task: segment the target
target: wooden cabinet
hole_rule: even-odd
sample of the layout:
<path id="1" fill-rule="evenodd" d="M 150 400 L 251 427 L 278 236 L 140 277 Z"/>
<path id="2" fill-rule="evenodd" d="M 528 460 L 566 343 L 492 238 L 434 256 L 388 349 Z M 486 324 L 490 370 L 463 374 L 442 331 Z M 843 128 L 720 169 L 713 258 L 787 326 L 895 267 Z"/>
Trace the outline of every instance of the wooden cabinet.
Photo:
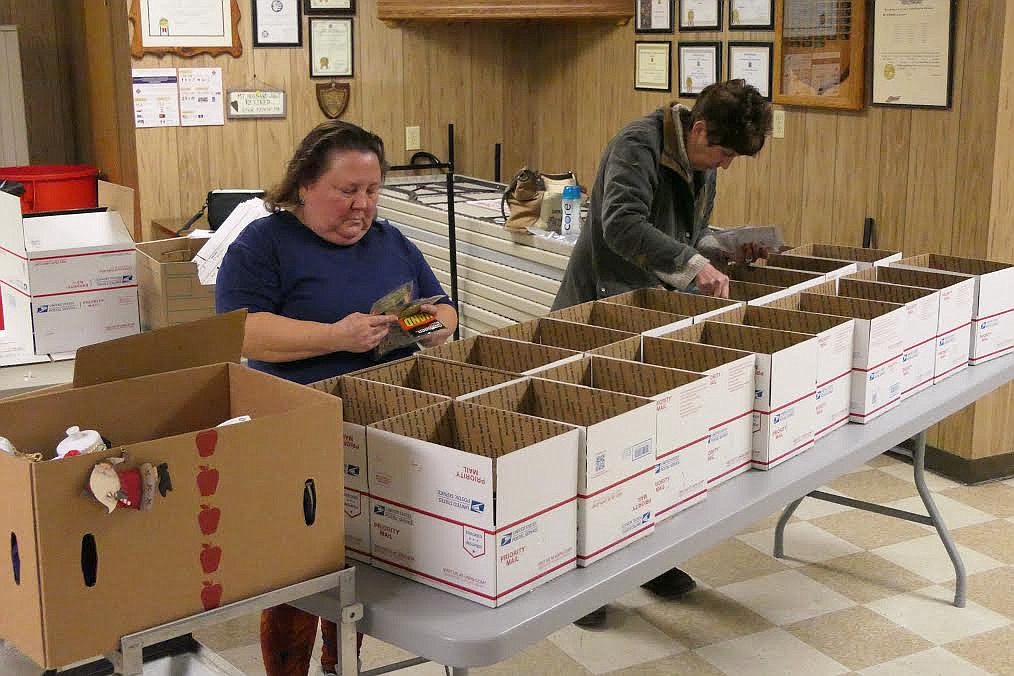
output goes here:
<path id="1" fill-rule="evenodd" d="M 599 20 L 625 23 L 633 16 L 633 3 L 628 0 L 526 0 L 378 0 L 378 18 L 386 22 L 413 20 L 458 21 L 539 19 L 544 20 Z"/>

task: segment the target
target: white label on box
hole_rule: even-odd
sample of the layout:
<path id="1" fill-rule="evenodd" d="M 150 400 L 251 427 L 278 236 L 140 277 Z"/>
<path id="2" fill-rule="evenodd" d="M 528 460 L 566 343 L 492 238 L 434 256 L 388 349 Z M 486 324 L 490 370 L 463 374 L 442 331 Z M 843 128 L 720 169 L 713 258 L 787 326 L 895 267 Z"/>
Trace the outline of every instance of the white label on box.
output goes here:
<path id="1" fill-rule="evenodd" d="M 905 339 L 901 362 L 901 399 L 906 398 L 932 385 L 936 356 L 936 334 L 939 317 L 939 293 L 934 293 L 910 302 L 905 305 L 905 320 L 902 327 Z"/>
<path id="2" fill-rule="evenodd" d="M 817 375 L 817 383 L 815 391 L 815 427 L 814 440 L 818 439 L 848 422 L 850 395 L 850 383 L 855 322 L 853 320 L 818 334 Z"/>
<path id="3" fill-rule="evenodd" d="M 658 418 L 658 455 L 655 468 L 655 498 L 656 520 L 666 518 L 702 500 L 706 494 L 709 471 L 707 456 L 707 443 L 709 438 L 708 421 L 712 407 L 709 379 L 706 377 L 656 397 Z"/>
<path id="4" fill-rule="evenodd" d="M 579 496 L 577 503 L 577 566 L 586 566 L 651 533 L 655 525 L 652 503 L 655 494 L 654 477 L 654 457 L 652 464 L 646 471 L 619 485 L 587 497 Z"/>
<path id="5" fill-rule="evenodd" d="M 36 354 L 42 354 L 73 351 L 84 346 L 139 333 L 139 324 L 136 286 L 128 288 L 62 294 L 34 300 L 32 304 Z"/>

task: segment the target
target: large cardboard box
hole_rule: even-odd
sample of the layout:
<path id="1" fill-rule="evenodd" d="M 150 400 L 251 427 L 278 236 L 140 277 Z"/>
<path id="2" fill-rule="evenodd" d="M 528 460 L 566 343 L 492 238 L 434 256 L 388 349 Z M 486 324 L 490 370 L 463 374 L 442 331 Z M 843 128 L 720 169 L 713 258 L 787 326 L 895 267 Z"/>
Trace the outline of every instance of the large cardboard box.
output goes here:
<path id="1" fill-rule="evenodd" d="M 706 496 L 708 475 L 708 416 L 712 408 L 708 380 L 703 374 L 587 354 L 585 359 L 568 363 L 540 373 L 539 377 L 648 398 L 656 402 L 657 421 L 654 507 L 656 523 L 702 501 Z"/>
<path id="2" fill-rule="evenodd" d="M 370 459 L 372 554 L 374 566 L 490 607 L 497 607 L 574 568 L 576 556 L 576 514 L 578 430 L 565 424 L 457 401 L 420 409 L 368 426 L 367 431 Z M 538 490 L 532 490 L 534 477 L 538 477 Z"/>
<path id="3" fill-rule="evenodd" d="M 767 257 L 766 264 L 773 267 L 821 273 L 827 281 L 832 281 L 845 275 L 852 274 L 858 271 L 858 263 L 850 260 L 816 257 L 785 253 L 773 253 Z"/>
<path id="4" fill-rule="evenodd" d="M 737 301 L 677 291 L 671 291 L 659 288 L 642 288 L 602 299 L 603 302 L 626 305 L 684 316 L 689 316 L 696 322 L 715 317 L 740 305 Z"/>
<path id="5" fill-rule="evenodd" d="M 913 269 L 891 266 L 880 266 L 857 273 L 853 278 L 938 290 L 939 304 L 938 321 L 935 333 L 934 384 L 967 367 L 970 348 L 972 316 L 974 306 L 975 284 L 974 278 L 968 275 L 929 270 Z"/>
<path id="6" fill-rule="evenodd" d="M 852 354 L 855 321 L 851 318 L 766 307 L 748 306 L 720 317 L 722 321 L 815 335 L 818 343 L 815 394 L 815 423 L 814 440 L 819 439 L 848 422 L 849 412 Z"/>
<path id="7" fill-rule="evenodd" d="M 453 398 L 503 384 L 518 379 L 519 375 L 515 373 L 428 357 L 424 355 L 417 354 L 403 359 L 350 373 L 347 376 L 394 385 L 419 391 L 431 393 Z"/>
<path id="8" fill-rule="evenodd" d="M 500 328 L 484 335 L 555 347 L 582 352 L 626 339 L 636 334 L 602 327 L 544 318 L 540 318 L 533 320 Z"/>
<path id="9" fill-rule="evenodd" d="M 597 326 L 635 334 L 654 335 L 692 324 L 692 319 L 687 316 L 632 306 L 600 301 L 592 301 L 549 313 L 548 318 L 569 322 Z"/>
<path id="10" fill-rule="evenodd" d="M 933 385 L 934 378 L 936 334 L 939 315 L 939 291 L 930 289 L 858 279 L 841 279 L 838 295 L 901 304 L 907 309 L 901 329 L 904 338 L 901 362 L 901 400 L 905 399 Z M 863 271 L 872 273 L 885 268 L 879 267 Z M 967 365 L 967 356 L 964 361 Z"/>
<path id="11" fill-rule="evenodd" d="M 464 340 L 454 341 L 423 351 L 425 356 L 449 361 L 486 367 L 515 374 L 530 375 L 562 362 L 581 358 L 581 352 L 550 346 L 512 340 L 485 335 L 479 335 Z"/>
<path id="12" fill-rule="evenodd" d="M 937 270 L 959 275 L 969 275 L 974 277 L 975 288 L 973 298 L 972 325 L 969 364 L 975 365 L 1006 354 L 1014 348 L 1014 294 L 1010 293 L 1014 285 L 1014 265 L 1002 262 L 962 258 L 937 254 L 924 254 L 899 260 L 893 267 L 901 267 Z"/>
<path id="13" fill-rule="evenodd" d="M 197 268 L 193 258 L 206 241 L 202 239 L 175 238 L 141 243 L 136 244 L 136 257 L 141 330 L 148 330 L 201 319 L 215 314 L 215 287 L 202 285 L 197 275 Z"/>
<path id="14" fill-rule="evenodd" d="M 341 509 L 341 402 L 333 397 L 229 362 L 195 365 L 228 354 L 238 362 L 245 312 L 211 319 L 218 331 L 189 331 L 189 324 L 85 348 L 78 352 L 73 386 L 0 403 L 5 435 L 20 449 L 40 452 L 48 459 L 70 425 L 97 430 L 112 442 L 111 450 L 37 463 L 0 452 L 0 487 L 6 502 L 0 513 L 0 528 L 10 543 L 5 574 L 0 579 L 0 635 L 41 666 L 53 669 L 115 650 L 122 636 L 341 569 L 344 561 Z M 97 462 L 114 457 L 126 458 L 120 468 L 166 464 L 173 489 L 156 496 L 150 512 L 117 507 L 112 513 L 84 491 Z M 245 413 L 252 421 L 216 428 L 222 421 Z"/>
<path id="15" fill-rule="evenodd" d="M 137 333 L 139 329 L 134 245 L 118 213 L 110 211 L 82 211 L 55 215 L 41 214 L 22 218 L 18 198 L 0 192 L 0 282 L 10 293 L 0 295 L 2 325 L 0 329 L 0 350 L 11 364 L 21 357 L 59 352 L 71 352 L 82 346 Z"/>
<path id="16" fill-rule="evenodd" d="M 815 313 L 855 318 L 850 405 L 850 422 L 864 423 L 895 407 L 900 400 L 901 384 L 901 359 L 904 348 L 904 333 L 902 324 L 905 320 L 906 310 L 904 305 L 824 294 L 803 292 L 775 301 L 770 306 Z"/>
<path id="17" fill-rule="evenodd" d="M 758 469 L 770 469 L 810 448 L 814 444 L 815 420 L 815 388 L 817 369 L 818 341 L 814 335 L 736 324 L 709 321 L 679 330 L 662 337 L 750 352 L 756 354 L 752 408 L 752 466 Z"/>
<path id="18" fill-rule="evenodd" d="M 643 342 L 635 339 L 597 349 L 591 353 L 618 359 L 632 360 L 660 366 L 702 373 L 708 377 L 712 404 L 708 414 L 708 446 L 709 488 L 749 470 L 752 462 L 752 415 L 754 398 L 754 373 L 756 356 L 752 353 L 697 343 L 644 336 Z"/>
<path id="19" fill-rule="evenodd" d="M 579 427 L 580 435 L 577 475 L 577 565 L 586 566 L 649 534 L 654 528 L 654 470 L 656 455 L 656 405 L 651 399 L 536 378 L 531 378 L 466 398 L 472 403 L 560 422 Z M 547 469 L 530 476 L 550 477 Z"/>
<path id="20" fill-rule="evenodd" d="M 309 387 L 337 396 L 342 400 L 343 424 L 343 440 L 345 552 L 347 557 L 367 563 L 371 562 L 371 531 L 370 524 L 372 505 L 368 483 L 369 456 L 367 443 L 366 426 L 404 413 L 447 401 L 447 397 L 379 382 L 344 376 L 340 376 L 313 383 Z"/>
<path id="21" fill-rule="evenodd" d="M 901 259 L 903 252 L 897 251 L 829 244 L 809 243 L 788 250 L 784 253 L 792 255 L 855 261 L 860 270 L 873 266 L 882 266 L 890 264 Z"/>

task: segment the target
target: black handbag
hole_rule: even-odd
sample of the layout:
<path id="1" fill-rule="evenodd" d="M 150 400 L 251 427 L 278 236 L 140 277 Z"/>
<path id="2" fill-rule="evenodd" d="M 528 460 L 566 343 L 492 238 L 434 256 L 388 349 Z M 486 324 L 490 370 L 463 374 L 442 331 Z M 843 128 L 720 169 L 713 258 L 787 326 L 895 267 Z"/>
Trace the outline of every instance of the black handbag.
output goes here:
<path id="1" fill-rule="evenodd" d="M 185 231 L 202 216 L 206 213 L 210 228 L 213 232 L 224 222 L 238 205 L 250 199 L 264 196 L 265 192 L 261 190 L 251 189 L 219 189 L 208 192 L 205 203 L 200 210 L 185 223 L 176 234 L 178 235 Z"/>

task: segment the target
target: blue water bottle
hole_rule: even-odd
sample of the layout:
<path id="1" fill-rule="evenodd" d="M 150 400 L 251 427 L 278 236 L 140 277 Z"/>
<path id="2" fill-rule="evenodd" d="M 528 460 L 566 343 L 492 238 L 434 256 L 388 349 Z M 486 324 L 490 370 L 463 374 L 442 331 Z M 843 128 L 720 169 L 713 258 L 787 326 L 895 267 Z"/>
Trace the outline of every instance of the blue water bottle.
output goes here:
<path id="1" fill-rule="evenodd" d="M 568 240 L 576 240 L 580 234 L 581 228 L 581 214 L 580 210 L 581 202 L 581 195 L 579 186 L 564 186 L 561 205 L 562 210 L 561 237 Z"/>

